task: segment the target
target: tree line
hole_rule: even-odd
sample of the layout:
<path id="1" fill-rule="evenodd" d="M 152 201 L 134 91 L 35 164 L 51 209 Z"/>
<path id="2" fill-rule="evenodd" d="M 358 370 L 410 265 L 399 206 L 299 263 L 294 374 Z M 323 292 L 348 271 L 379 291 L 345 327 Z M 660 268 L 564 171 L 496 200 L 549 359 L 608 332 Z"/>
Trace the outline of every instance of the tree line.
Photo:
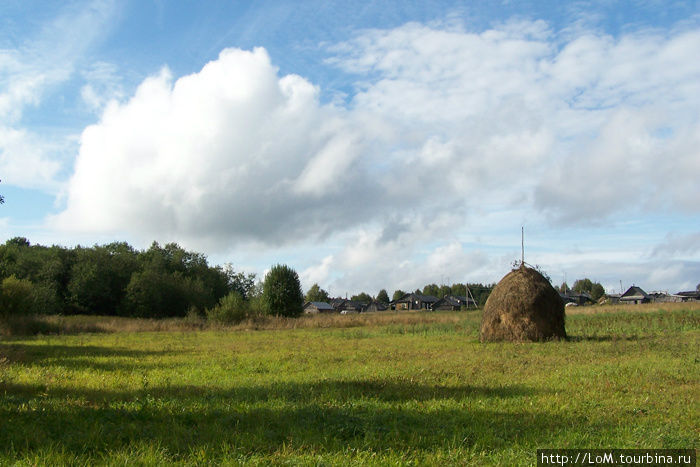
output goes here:
<path id="1" fill-rule="evenodd" d="M 151 318 L 183 317 L 192 314 L 223 322 L 235 322 L 258 315 L 300 316 L 304 301 L 330 301 L 329 294 L 315 283 L 304 296 L 297 272 L 285 265 L 274 265 L 261 281 L 254 274 L 237 271 L 231 265 L 211 266 L 204 255 L 186 250 L 174 242 L 163 245 L 155 242 L 147 249 L 139 251 L 124 241 L 89 247 L 72 247 L 33 245 L 24 237 L 15 237 L 0 246 L 0 316 L 15 314 L 83 314 Z M 470 284 L 437 285 L 429 284 L 414 292 L 441 298 L 446 295 L 467 295 L 467 286 L 478 305 L 483 305 L 494 285 Z M 364 292 L 352 296 L 352 300 L 366 303 L 375 300 L 386 303 L 390 301 L 387 291 L 383 288 L 375 297 Z M 406 292 L 396 289 L 392 299 L 400 298 Z"/>
<path id="2" fill-rule="evenodd" d="M 116 242 L 101 246 L 68 248 L 56 246 L 31 245 L 27 238 L 17 237 L 0 246 L 0 315 L 18 314 L 93 314 L 115 316 L 157 318 L 182 317 L 190 313 L 225 321 L 239 320 L 254 314 L 297 316 L 302 313 L 303 295 L 297 273 L 286 265 L 274 265 L 263 281 L 256 280 L 256 275 L 237 271 L 229 264 L 223 266 L 211 266 L 204 255 L 186 250 L 173 242 L 162 246 L 155 242 L 146 250 L 137 250 L 125 242 Z"/>

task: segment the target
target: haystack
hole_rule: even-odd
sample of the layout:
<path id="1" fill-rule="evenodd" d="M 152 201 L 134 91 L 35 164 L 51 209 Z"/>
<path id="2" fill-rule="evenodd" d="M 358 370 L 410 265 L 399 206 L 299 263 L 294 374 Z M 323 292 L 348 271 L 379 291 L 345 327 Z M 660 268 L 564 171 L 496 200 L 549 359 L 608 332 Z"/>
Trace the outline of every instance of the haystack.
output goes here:
<path id="1" fill-rule="evenodd" d="M 534 269 L 523 265 L 506 275 L 494 288 L 485 305 L 480 330 L 480 338 L 481 342 L 496 341 L 537 341 L 566 337 L 564 304 L 558 293 L 544 276 Z"/>

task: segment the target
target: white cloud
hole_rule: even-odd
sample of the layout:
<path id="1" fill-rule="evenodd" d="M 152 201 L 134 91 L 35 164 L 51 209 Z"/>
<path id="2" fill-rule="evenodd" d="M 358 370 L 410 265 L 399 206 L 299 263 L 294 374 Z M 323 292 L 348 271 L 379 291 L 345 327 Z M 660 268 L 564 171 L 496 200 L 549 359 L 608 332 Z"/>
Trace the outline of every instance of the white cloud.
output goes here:
<path id="1" fill-rule="evenodd" d="M 656 211 L 697 214 L 700 189 L 694 178 L 700 167 L 700 109 L 696 103 L 700 92 L 699 31 L 693 29 L 628 33 L 614 38 L 584 27 L 557 33 L 540 20 L 503 23 L 477 35 L 456 26 L 409 24 L 395 29 L 363 31 L 352 40 L 332 48 L 332 65 L 357 76 L 356 92 L 346 107 L 319 104 L 319 89 L 299 75 L 280 76 L 264 49 L 228 49 L 197 73 L 176 79 L 166 70 L 144 81 L 129 101 L 108 103 L 99 122 L 83 131 L 75 172 L 68 187 L 66 210 L 52 220 L 61 228 L 102 232 L 129 231 L 148 237 L 168 237 L 221 251 L 243 238 L 273 246 L 296 244 L 305 247 L 330 239 L 343 244 L 330 255 L 326 249 L 308 261 L 302 279 L 358 291 L 381 287 L 412 288 L 448 275 L 453 280 L 498 280 L 509 262 L 502 246 L 486 252 L 495 242 L 486 240 L 484 249 L 464 246 L 476 219 L 491 212 L 509 212 L 481 231 L 486 236 L 519 226 L 524 218 L 547 219 L 565 227 L 653 215 Z M 694 268 L 669 266 L 654 277 L 666 281 Z M 99 106 L 105 103 L 95 86 L 85 89 L 85 98 Z M 587 263 L 593 271 L 603 271 L 605 247 L 595 263 Z M 561 257 L 573 266 L 587 264 L 581 259 Z"/>
<path id="2" fill-rule="evenodd" d="M 663 242 L 655 246 L 651 254 L 651 258 L 678 259 L 691 259 L 700 260 L 700 232 L 688 234 L 682 234 L 672 233 L 668 234 Z"/>
<path id="3" fill-rule="evenodd" d="M 55 177 L 60 168 L 60 163 L 47 157 L 46 153 L 49 148 L 59 149 L 54 145 L 43 141 L 35 135 L 23 130 L 0 126 L 0 171 L 5 181 L 15 186 L 47 188 L 57 188 Z"/>
<path id="4" fill-rule="evenodd" d="M 309 267 L 300 273 L 300 280 L 304 290 L 308 289 L 314 284 L 325 284 L 328 280 L 332 271 L 334 257 L 330 255 L 323 258 L 320 263 Z"/>
<path id="5" fill-rule="evenodd" d="M 359 156 L 358 143 L 347 130 L 351 126 L 335 108 L 319 105 L 316 89 L 307 81 L 295 75 L 279 77 L 263 48 L 249 52 L 228 48 L 199 72 L 174 81 L 167 70 L 144 81 L 130 100 L 123 104 L 112 102 L 105 111 L 100 122 L 83 131 L 80 151 L 67 196 L 67 208 L 55 221 L 64 228 L 103 231 L 132 229 L 146 236 L 175 234 L 223 245 L 236 238 L 251 238 L 277 242 L 338 229 L 332 222 L 341 220 L 346 213 L 336 207 L 338 199 L 350 195 L 360 199 L 370 194 L 364 188 L 364 171 L 354 166 Z"/>
<path id="6" fill-rule="evenodd" d="M 116 65 L 110 63 L 99 61 L 86 68 L 82 73 L 83 77 L 86 82 L 81 89 L 81 97 L 89 109 L 94 112 L 98 113 L 104 110 L 105 106 L 112 100 L 120 100 L 124 98 L 124 92 Z"/>
<path id="7" fill-rule="evenodd" d="M 12 49 L 0 49 L 0 172 L 7 183 L 16 186 L 55 191 L 59 184 L 57 176 L 64 163 L 63 156 L 70 143 L 70 135 L 41 134 L 37 131 L 28 129 L 23 120 L 26 107 L 40 107 L 47 94 L 69 81 L 74 74 L 77 65 L 88 50 L 105 33 L 105 24 L 114 11 L 114 2 L 98 0 L 79 7 L 68 5 L 59 16 L 42 27 L 36 35 Z"/>

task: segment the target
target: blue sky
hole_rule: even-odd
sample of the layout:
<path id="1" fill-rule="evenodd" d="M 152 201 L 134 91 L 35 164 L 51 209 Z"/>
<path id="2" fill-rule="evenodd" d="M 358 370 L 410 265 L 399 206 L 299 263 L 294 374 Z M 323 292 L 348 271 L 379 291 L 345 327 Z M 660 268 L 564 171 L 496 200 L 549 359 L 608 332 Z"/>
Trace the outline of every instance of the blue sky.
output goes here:
<path id="1" fill-rule="evenodd" d="M 305 289 L 315 282 L 337 294 L 416 288 L 430 282 L 496 282 L 520 256 L 520 226 L 526 228 L 526 262 L 540 265 L 557 284 L 588 276 L 612 291 L 635 283 L 649 290 L 691 290 L 700 280 L 700 98 L 700 9 L 697 2 L 638 1 L 618 2 L 449 2 L 218 1 L 214 2 L 104 1 L 61 2 L 7 1 L 0 6 L 0 189 L 7 202 L 0 207 L 0 241 L 23 235 L 33 243 L 72 245 L 125 240 L 140 248 L 170 240 L 207 255 L 212 263 L 227 263 L 261 275 L 273 263 L 288 263 L 300 273 Z"/>

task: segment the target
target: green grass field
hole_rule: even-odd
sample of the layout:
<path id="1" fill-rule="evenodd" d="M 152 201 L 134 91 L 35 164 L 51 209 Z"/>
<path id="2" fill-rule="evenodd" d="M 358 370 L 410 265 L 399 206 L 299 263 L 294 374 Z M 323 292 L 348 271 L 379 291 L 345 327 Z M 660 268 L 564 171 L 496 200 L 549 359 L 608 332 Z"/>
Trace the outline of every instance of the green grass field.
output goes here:
<path id="1" fill-rule="evenodd" d="M 36 465 L 85 464 L 377 464 L 414 464 L 535 465 L 537 448 L 698 448 L 700 437 L 700 306 L 595 308 L 572 312 L 567 318 L 568 342 L 479 344 L 480 311 L 426 314 L 386 314 L 280 321 L 215 330 L 119 331 L 116 324 L 110 332 L 30 337 L 5 337 L 0 340 L 0 464 Z"/>

